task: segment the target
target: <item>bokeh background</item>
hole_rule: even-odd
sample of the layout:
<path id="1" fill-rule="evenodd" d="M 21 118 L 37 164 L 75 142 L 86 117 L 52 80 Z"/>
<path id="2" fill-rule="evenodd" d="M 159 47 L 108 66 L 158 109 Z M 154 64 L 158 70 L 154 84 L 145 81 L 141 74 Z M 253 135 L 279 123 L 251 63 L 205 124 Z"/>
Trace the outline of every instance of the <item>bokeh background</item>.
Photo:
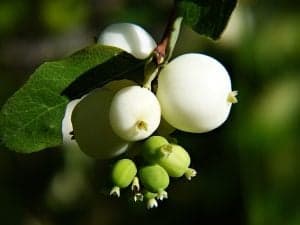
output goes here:
<path id="1" fill-rule="evenodd" d="M 198 35 L 188 28 L 184 26 L 175 51 L 175 55 L 191 52 L 201 52 L 211 55 L 223 63 L 230 72 L 234 89 L 239 91 L 239 103 L 233 106 L 230 118 L 223 126 L 210 133 L 196 135 L 176 133 L 179 143 L 188 149 L 192 157 L 192 166 L 198 170 L 198 176 L 190 182 L 183 179 L 173 180 L 168 190 L 169 199 L 161 203 L 159 208 L 147 211 L 143 204 L 135 204 L 127 198 L 126 193 L 119 199 L 110 198 L 107 194 L 105 174 L 110 162 L 92 160 L 79 152 L 61 148 L 51 149 L 28 155 L 18 154 L 0 147 L 0 224 L 7 225 L 98 225 L 138 224 L 143 225 L 175 224 L 286 225 L 300 225 L 300 217 L 300 69 L 299 65 L 300 49 L 300 20 L 299 7 L 295 1 L 266 0 L 262 1 L 247 0 L 240 1 L 221 40 L 214 42 Z M 58 59 L 68 55 L 75 51 L 93 43 L 93 39 L 105 26 L 114 22 L 132 22 L 141 25 L 152 34 L 157 41 L 160 39 L 172 4 L 172 0 L 154 0 L 148 1 L 124 0 L 0 0 L 0 106 L 25 82 L 36 67 L 45 61 Z"/>

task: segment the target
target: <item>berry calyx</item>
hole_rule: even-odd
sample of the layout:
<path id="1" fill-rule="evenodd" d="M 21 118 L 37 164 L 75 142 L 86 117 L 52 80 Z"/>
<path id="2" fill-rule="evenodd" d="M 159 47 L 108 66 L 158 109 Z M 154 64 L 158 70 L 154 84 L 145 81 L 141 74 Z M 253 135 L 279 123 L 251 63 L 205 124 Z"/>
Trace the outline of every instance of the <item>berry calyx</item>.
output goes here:
<path id="1" fill-rule="evenodd" d="M 157 193 L 153 193 L 148 191 L 146 191 L 145 190 L 144 197 L 147 201 L 147 209 L 156 208 L 158 207 L 158 203 L 156 199 L 158 195 Z"/>

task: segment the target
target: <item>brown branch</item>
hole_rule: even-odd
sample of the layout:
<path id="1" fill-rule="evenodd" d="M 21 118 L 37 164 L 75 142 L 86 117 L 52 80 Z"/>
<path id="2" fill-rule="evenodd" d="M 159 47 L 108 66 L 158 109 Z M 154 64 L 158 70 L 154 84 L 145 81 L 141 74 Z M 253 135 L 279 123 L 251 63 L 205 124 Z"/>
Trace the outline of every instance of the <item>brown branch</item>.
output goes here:
<path id="1" fill-rule="evenodd" d="M 156 60 L 157 65 L 161 65 L 164 61 L 167 53 L 167 49 L 170 41 L 170 37 L 173 30 L 173 25 L 177 17 L 177 8 L 175 3 L 174 6 L 172 10 L 171 11 L 166 28 L 164 32 L 163 36 L 161 40 L 157 46 L 154 50 L 155 62 Z"/>

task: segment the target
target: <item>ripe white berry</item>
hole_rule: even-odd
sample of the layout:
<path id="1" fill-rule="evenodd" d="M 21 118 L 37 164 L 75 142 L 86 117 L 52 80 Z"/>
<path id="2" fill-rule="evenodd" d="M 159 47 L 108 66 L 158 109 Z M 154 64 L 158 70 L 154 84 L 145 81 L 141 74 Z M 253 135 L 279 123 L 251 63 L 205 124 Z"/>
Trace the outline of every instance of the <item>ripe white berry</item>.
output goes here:
<path id="1" fill-rule="evenodd" d="M 76 99 L 69 102 L 66 108 L 64 117 L 62 121 L 62 127 L 63 143 L 63 147 L 73 149 L 71 148 L 79 149 L 79 147 L 76 141 L 77 140 L 72 139 L 72 137 L 71 133 L 73 130 L 72 122 L 71 121 L 71 117 L 73 110 L 78 103 L 79 103 L 80 99 Z"/>
<path id="2" fill-rule="evenodd" d="M 176 128 L 183 131 L 195 133 L 201 133 L 210 131 L 220 126 L 228 117 L 232 103 L 237 101 L 235 97 L 237 93 L 232 91 L 230 78 L 225 68 L 218 61 L 211 57 L 201 54 L 190 53 L 178 57 L 172 61 L 162 69 L 158 79 L 158 83 L 157 96 L 161 105 L 163 118 L 171 125 Z"/>
<path id="3" fill-rule="evenodd" d="M 112 101 L 110 111 L 110 120 L 113 131 L 119 136 L 123 139 L 129 141 L 136 141 L 144 139 L 151 135 L 155 131 L 159 125 L 161 116 L 161 112 L 159 103 L 156 97 L 152 92 L 145 88 L 138 86 L 129 86 L 131 87 L 126 87 L 117 92 Z"/>
<path id="4" fill-rule="evenodd" d="M 93 157 L 102 159 L 111 158 L 120 155 L 128 149 L 129 143 L 117 136 L 112 130 L 109 120 L 109 111 L 112 99 L 117 87 L 127 86 L 130 82 L 124 81 L 114 81 L 114 84 L 106 86 L 100 89 L 96 89 L 82 99 L 73 111 L 72 120 L 75 138 L 82 151 L 88 155 Z"/>
<path id="5" fill-rule="evenodd" d="M 147 58 L 154 49 L 156 47 L 156 43 L 150 35 L 150 34 L 146 32 L 143 28 L 137 25 L 129 23 L 116 23 L 118 24 L 113 24 L 105 28 L 100 35 L 97 42 L 100 44 L 105 45 L 117 47 L 124 50 L 139 59 L 143 59 Z"/>

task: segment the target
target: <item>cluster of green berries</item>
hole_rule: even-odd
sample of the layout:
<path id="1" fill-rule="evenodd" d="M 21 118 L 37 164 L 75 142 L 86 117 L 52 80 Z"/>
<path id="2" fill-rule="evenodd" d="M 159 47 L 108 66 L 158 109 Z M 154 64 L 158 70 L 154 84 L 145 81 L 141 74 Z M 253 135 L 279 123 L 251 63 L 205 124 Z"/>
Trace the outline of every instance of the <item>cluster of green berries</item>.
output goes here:
<path id="1" fill-rule="evenodd" d="M 120 189 L 129 187 L 131 184 L 131 189 L 133 193 L 133 197 L 134 201 L 142 201 L 146 200 L 147 208 L 151 208 L 159 206 L 157 200 L 162 200 L 168 197 L 166 190 L 170 182 L 170 177 L 178 178 L 185 175 L 189 180 L 196 175 L 196 170 L 189 168 L 191 162 L 189 154 L 185 149 L 178 145 L 169 143 L 163 136 L 150 136 L 144 143 L 141 149 L 141 153 L 143 160 L 142 166 L 138 168 L 133 160 L 129 159 L 122 159 L 117 161 L 114 165 L 112 171 L 112 181 L 114 185 L 110 193 L 112 195 L 120 196 Z"/>

